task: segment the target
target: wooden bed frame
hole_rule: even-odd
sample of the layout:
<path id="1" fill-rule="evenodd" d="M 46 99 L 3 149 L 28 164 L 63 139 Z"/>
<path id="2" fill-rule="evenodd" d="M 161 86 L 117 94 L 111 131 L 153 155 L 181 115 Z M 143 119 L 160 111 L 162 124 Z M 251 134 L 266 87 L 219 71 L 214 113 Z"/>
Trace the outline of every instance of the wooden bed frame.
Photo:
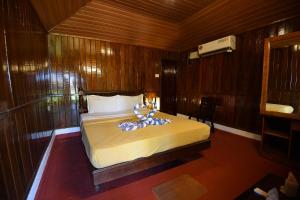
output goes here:
<path id="1" fill-rule="evenodd" d="M 179 147 L 155 154 L 149 157 L 136 159 L 136 160 L 126 162 L 98 169 L 94 168 L 91 168 L 91 172 L 96 190 L 98 191 L 100 184 L 106 183 L 130 175 L 155 167 L 175 160 L 193 158 L 198 155 L 199 155 L 199 151 L 211 147 L 210 136 L 209 139 L 202 141 Z M 132 92 L 125 92 L 117 91 L 107 92 L 89 91 L 85 91 L 79 88 L 79 112 L 82 113 L 87 112 L 87 106 L 86 99 L 85 95 L 90 95 L 109 96 L 120 95 L 133 96 L 145 93 L 140 91 Z"/>

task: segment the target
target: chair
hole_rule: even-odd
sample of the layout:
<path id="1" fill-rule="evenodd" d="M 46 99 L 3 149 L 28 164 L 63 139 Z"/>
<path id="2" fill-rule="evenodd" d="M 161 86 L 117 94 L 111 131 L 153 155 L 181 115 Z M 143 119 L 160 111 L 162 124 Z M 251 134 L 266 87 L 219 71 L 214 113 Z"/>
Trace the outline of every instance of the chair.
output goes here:
<path id="1" fill-rule="evenodd" d="M 196 117 L 197 121 L 199 121 L 199 119 L 202 119 L 202 122 L 205 123 L 205 121 L 209 121 L 211 124 L 211 132 L 214 132 L 214 124 L 213 119 L 216 106 L 216 103 L 215 98 L 211 97 L 202 97 L 201 100 L 200 108 L 199 108 L 198 112 L 193 113 L 189 115 L 189 119 L 191 119 L 191 117 Z"/>

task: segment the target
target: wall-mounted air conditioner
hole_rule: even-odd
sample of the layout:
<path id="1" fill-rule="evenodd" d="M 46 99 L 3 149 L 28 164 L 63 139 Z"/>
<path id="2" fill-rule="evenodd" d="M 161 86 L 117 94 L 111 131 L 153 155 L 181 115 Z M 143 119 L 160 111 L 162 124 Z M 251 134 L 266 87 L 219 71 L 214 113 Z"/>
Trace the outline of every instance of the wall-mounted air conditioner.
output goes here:
<path id="1" fill-rule="evenodd" d="M 193 51 L 195 52 L 190 52 L 189 55 L 189 59 L 195 59 L 199 58 L 199 54 L 198 51 Z"/>
<path id="2" fill-rule="evenodd" d="M 218 53 L 227 52 L 231 52 L 236 49 L 236 37 L 233 35 L 231 35 L 229 36 L 203 44 L 198 46 L 198 51 L 199 55 L 204 56 L 213 55 Z"/>

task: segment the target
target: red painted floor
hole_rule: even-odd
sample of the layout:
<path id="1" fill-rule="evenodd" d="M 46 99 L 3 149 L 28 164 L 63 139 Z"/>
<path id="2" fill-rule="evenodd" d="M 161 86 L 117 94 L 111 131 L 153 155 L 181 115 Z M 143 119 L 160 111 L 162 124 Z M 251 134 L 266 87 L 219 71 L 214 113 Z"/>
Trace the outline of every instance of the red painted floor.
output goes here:
<path id="1" fill-rule="evenodd" d="M 233 199 L 268 173 L 272 172 L 285 177 L 289 169 L 285 166 L 271 161 L 259 156 L 258 149 L 259 143 L 255 141 L 231 134 L 216 130 L 212 137 L 212 147 L 201 152 L 202 156 L 198 159 L 187 163 L 174 163 L 164 166 L 133 176 L 103 186 L 101 191 L 95 193 L 93 186 L 91 177 L 89 173 L 90 165 L 88 160 L 79 134 L 74 134 L 70 137 L 58 137 L 55 141 L 42 181 L 37 194 L 36 199 L 46 200 L 59 199 L 80 199 L 127 200 L 156 199 L 152 193 L 152 187 L 162 183 L 183 174 L 189 174 L 207 188 L 208 192 L 200 200 L 220 200 Z M 176 166 L 171 169 L 170 166 Z"/>

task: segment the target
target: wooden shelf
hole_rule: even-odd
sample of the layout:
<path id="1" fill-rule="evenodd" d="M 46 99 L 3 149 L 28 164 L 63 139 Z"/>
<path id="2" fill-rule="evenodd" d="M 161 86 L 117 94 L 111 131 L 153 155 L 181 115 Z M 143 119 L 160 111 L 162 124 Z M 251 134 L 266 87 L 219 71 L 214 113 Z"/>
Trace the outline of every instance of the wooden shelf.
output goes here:
<path id="1" fill-rule="evenodd" d="M 300 114 L 299 112 L 295 113 L 289 113 L 291 114 L 277 112 L 273 112 L 269 111 L 261 110 L 260 113 L 265 116 L 276 117 L 286 119 L 296 120 L 300 120 Z"/>
<path id="2" fill-rule="evenodd" d="M 288 139 L 290 138 L 290 134 L 287 132 L 275 130 L 266 129 L 265 131 L 264 129 L 264 134 L 271 135 L 276 137 L 285 138 L 283 139 Z"/>
<path id="3" fill-rule="evenodd" d="M 294 131 L 300 131 L 300 125 L 299 121 L 293 121 L 291 124 L 291 130 Z"/>

